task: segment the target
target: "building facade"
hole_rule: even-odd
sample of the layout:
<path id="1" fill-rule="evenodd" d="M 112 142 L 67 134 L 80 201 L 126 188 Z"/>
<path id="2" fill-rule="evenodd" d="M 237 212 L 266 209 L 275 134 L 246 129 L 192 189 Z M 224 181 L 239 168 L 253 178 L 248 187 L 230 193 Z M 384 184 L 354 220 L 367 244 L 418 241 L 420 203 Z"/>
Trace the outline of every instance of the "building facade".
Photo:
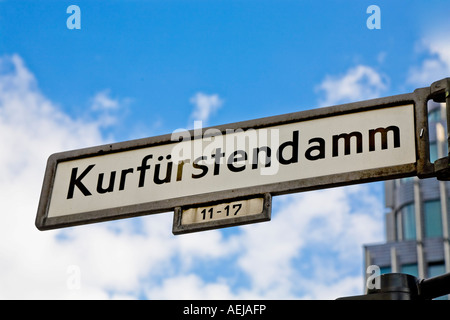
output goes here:
<path id="1" fill-rule="evenodd" d="M 449 216 L 450 206 L 450 182 L 439 181 L 435 178 L 423 179 L 413 177 L 400 179 L 385 181 L 385 206 L 387 210 L 385 217 L 386 233 L 386 243 L 365 245 L 364 249 L 365 255 L 365 271 L 369 265 L 375 265 L 380 268 L 381 274 L 394 272 L 407 273 L 419 278 L 424 279 L 450 272 Z M 437 159 L 447 155 L 447 147 L 445 123 L 445 105 L 430 101 L 428 105 L 429 113 L 430 159 L 432 163 Z"/>

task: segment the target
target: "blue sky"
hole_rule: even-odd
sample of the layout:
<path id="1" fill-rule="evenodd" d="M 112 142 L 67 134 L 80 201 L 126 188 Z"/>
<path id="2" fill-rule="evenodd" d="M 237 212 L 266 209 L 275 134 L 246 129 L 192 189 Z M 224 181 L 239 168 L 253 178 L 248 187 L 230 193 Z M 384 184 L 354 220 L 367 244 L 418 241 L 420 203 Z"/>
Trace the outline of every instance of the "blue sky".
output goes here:
<path id="1" fill-rule="evenodd" d="M 0 140 L 4 151 L 0 156 L 0 211 L 4 219 L 0 234 L 0 298 L 98 299 L 115 298 L 147 299 L 208 298 L 245 298 L 328 299 L 363 293 L 362 244 L 383 241 L 384 233 L 382 184 L 378 183 L 275 197 L 272 222 L 174 237 L 171 233 L 172 213 L 41 233 L 33 227 L 46 160 L 52 152 L 169 133 L 179 128 L 192 127 L 195 119 L 212 126 L 354 101 L 408 92 L 450 75 L 449 24 L 445 21 L 446 1 L 289 1 L 285 0 L 83 1 L 4 1 L 0 2 Z M 381 29 L 368 30 L 366 22 L 370 15 L 365 10 L 375 3 L 381 10 Z M 81 9 L 81 29 L 67 29 L 66 22 L 70 15 L 65 10 L 74 3 Z"/>
<path id="2" fill-rule="evenodd" d="M 136 126 L 136 117 L 141 119 L 139 126 L 153 127 L 152 120 L 160 124 L 158 132 L 171 132 L 174 127 L 184 126 L 190 111 L 189 98 L 197 92 L 218 93 L 226 102 L 226 108 L 210 120 L 211 124 L 225 123 L 312 108 L 317 106 L 319 94 L 314 89 L 326 75 L 339 75 L 355 64 L 367 64 L 389 73 L 393 92 L 402 92 L 409 66 L 418 59 L 412 53 L 416 41 L 424 36 L 424 15 L 434 7 L 411 1 L 406 5 L 391 1 L 379 2 L 382 13 L 382 29 L 369 31 L 366 26 L 368 1 L 328 1 L 320 4 L 313 1 L 246 1 L 78 1 L 82 16 L 81 30 L 66 29 L 67 9 L 71 1 L 15 1 L 2 3 L 2 52 L 18 52 L 37 78 L 42 92 L 64 107 L 73 116 L 78 116 L 89 103 L 88 98 L 105 89 L 109 89 L 112 98 L 131 98 L 130 113 L 120 119 L 125 128 L 114 128 L 128 140 L 129 125 Z M 170 119 L 166 119 L 161 110 L 170 111 Z M 435 1 L 436 7 L 444 1 Z"/>

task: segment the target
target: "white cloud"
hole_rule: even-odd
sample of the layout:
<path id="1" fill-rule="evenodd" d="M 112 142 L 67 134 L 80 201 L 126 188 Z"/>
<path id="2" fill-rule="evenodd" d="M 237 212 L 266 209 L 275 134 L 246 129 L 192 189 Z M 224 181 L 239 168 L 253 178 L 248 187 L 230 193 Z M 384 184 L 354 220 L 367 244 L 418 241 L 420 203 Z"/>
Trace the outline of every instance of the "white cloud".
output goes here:
<path id="1" fill-rule="evenodd" d="M 382 75 L 373 68 L 369 66 L 359 65 L 358 66 L 351 68 L 342 76 L 326 76 L 322 83 L 316 87 L 316 90 L 325 97 L 320 99 L 319 106 L 328 106 L 380 97 L 382 92 L 386 90 L 388 86 L 388 82 L 386 77 Z"/>
<path id="2" fill-rule="evenodd" d="M 313 299 L 319 296 L 321 300 L 333 300 L 340 297 L 346 297 L 352 295 L 359 295 L 363 294 L 363 284 L 364 280 L 363 276 L 355 276 L 351 277 L 344 277 L 338 280 L 331 284 L 325 283 L 310 283 L 309 288 L 310 292 L 302 299 Z"/>
<path id="3" fill-rule="evenodd" d="M 35 78 L 26 68 L 22 59 L 17 54 L 0 58 L 0 143 L 2 150 L 0 157 L 0 185 L 2 222 L 0 226 L 1 239 L 0 244 L 0 298 L 9 298 L 46 297 L 47 289 L 53 294 L 65 288 L 66 268 L 68 262 L 65 258 L 66 254 L 55 240 L 55 233 L 39 233 L 34 226 L 34 221 L 47 157 L 54 152 L 98 144 L 101 140 L 101 134 L 96 126 L 90 123 L 85 123 L 69 118 L 39 92 Z"/>
<path id="4" fill-rule="evenodd" d="M 420 66 L 414 66 L 410 68 L 407 81 L 410 84 L 418 86 L 428 86 L 436 81 L 446 77 L 450 77 L 450 40 L 447 34 L 442 36 L 434 36 L 423 38 L 419 45 L 420 50 L 425 52 L 426 57 L 422 62 Z"/>
<path id="5" fill-rule="evenodd" d="M 142 229 L 152 235 L 145 236 L 131 232 L 130 222 L 124 221 L 108 224 L 102 224 L 62 230 L 41 232 L 37 230 L 34 224 L 45 167 L 48 156 L 55 152 L 97 145 L 104 143 L 101 130 L 102 124 L 100 120 L 73 119 L 63 112 L 40 92 L 35 78 L 18 55 L 0 57 L 0 142 L 2 149 L 0 156 L 0 212 L 2 220 L 0 227 L 0 299 L 61 299 L 70 298 L 99 299 L 121 297 L 137 297 L 136 290 L 139 286 L 139 280 L 151 270 L 159 269 L 158 262 L 167 260 L 170 256 L 170 243 L 163 243 L 161 235 L 161 227 L 166 237 L 170 232 L 172 223 L 157 218 L 153 219 L 155 226 L 142 223 Z M 70 266 L 79 266 L 81 288 L 74 290 L 68 286 L 69 279 L 73 276 L 70 272 Z"/>
<path id="6" fill-rule="evenodd" d="M 110 96 L 110 91 L 111 90 L 107 89 L 97 93 L 93 98 L 92 101 L 92 109 L 95 110 L 113 110 L 118 108 L 119 107 L 119 103 L 117 99 L 112 99 Z"/>
<path id="7" fill-rule="evenodd" d="M 200 257 L 216 258 L 222 254 L 218 243 L 222 244 L 220 232 L 209 232 L 200 239 L 194 237 L 181 239 L 174 238 L 171 233 L 172 216 L 168 214 L 53 231 L 40 232 L 35 228 L 34 223 L 47 157 L 54 152 L 96 145 L 104 143 L 101 130 L 104 123 L 102 119 L 73 119 L 63 112 L 40 92 L 35 78 L 18 55 L 0 57 L 0 143 L 2 147 L 0 158 L 0 185 L 2 222 L 0 226 L 0 299 L 72 299 L 138 298 L 149 275 L 153 277 L 164 276 L 176 269 L 170 264 L 175 254 L 179 254 L 183 262 Z M 92 100 L 94 111 L 116 110 L 121 103 L 111 98 L 108 91 L 101 91 Z M 70 282 L 73 277 L 79 277 L 79 287 L 71 289 Z M 71 274 L 72 267 L 79 270 L 79 274 Z"/>
<path id="8" fill-rule="evenodd" d="M 291 195 L 282 197 L 275 217 L 270 223 L 251 226 L 243 230 L 242 240 L 244 253 L 238 262 L 252 280 L 253 290 L 262 293 L 269 298 L 292 298 L 298 295 L 314 299 L 327 299 L 335 294 L 349 295 L 356 294 L 354 285 L 345 284 L 345 277 L 354 284 L 354 278 L 347 276 L 356 268 L 362 271 L 362 245 L 381 240 L 383 227 L 381 202 L 369 189 L 368 185 L 360 185 Z M 331 287 L 339 285 L 352 290 L 344 294 L 345 289 L 338 292 L 330 291 Z M 363 290 L 362 272 L 357 275 L 360 281 L 358 289 Z M 359 205 L 355 209 L 352 204 L 355 197 L 359 197 Z M 321 286 L 330 290 L 320 292 L 314 288 Z"/>
<path id="9" fill-rule="evenodd" d="M 94 122 L 101 127 L 107 127 L 115 125 L 123 115 L 126 108 L 131 102 L 131 98 L 125 98 L 121 99 L 117 98 L 111 98 L 111 89 L 107 89 L 97 92 L 91 100 L 91 105 L 88 111 L 89 113 L 89 117 L 94 117 L 95 118 L 88 121 Z"/>
<path id="10" fill-rule="evenodd" d="M 210 299 L 235 299 L 235 296 L 231 293 L 229 285 L 225 282 L 205 282 L 198 276 L 194 274 L 190 274 L 186 275 L 181 275 L 166 279 L 162 283 L 161 287 L 153 288 L 146 293 L 153 299 L 201 300 Z"/>
<path id="11" fill-rule="evenodd" d="M 209 120 L 210 116 L 214 114 L 223 104 L 223 100 L 221 100 L 218 94 L 213 94 L 209 95 L 201 92 L 197 92 L 194 96 L 190 98 L 190 103 L 194 104 L 194 109 L 191 115 L 191 121 L 201 121 L 205 123 Z"/>

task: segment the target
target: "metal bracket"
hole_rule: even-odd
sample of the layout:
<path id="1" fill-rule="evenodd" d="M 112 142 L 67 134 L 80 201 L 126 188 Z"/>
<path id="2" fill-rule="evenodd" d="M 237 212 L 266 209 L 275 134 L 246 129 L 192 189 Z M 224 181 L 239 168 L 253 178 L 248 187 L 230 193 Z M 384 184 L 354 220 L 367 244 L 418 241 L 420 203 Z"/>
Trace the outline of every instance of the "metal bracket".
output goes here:
<path id="1" fill-rule="evenodd" d="M 439 102 L 446 102 L 447 99 L 449 95 L 449 92 L 450 78 L 446 78 L 439 80 L 431 84 L 430 89 L 430 96 L 434 101 Z"/>
<path id="2" fill-rule="evenodd" d="M 434 101 L 439 102 L 446 102 L 446 113 L 447 135 L 447 146 L 450 153 L 450 78 L 446 78 L 435 82 L 430 86 L 430 96 Z M 450 181 L 450 173 L 449 154 L 445 157 L 441 158 L 435 161 L 434 165 L 435 169 L 435 174 L 438 180 L 445 181 Z"/>
<path id="3" fill-rule="evenodd" d="M 441 158 L 435 161 L 434 163 L 436 178 L 441 181 L 450 181 L 450 172 L 449 157 L 447 156 L 448 157 Z"/>

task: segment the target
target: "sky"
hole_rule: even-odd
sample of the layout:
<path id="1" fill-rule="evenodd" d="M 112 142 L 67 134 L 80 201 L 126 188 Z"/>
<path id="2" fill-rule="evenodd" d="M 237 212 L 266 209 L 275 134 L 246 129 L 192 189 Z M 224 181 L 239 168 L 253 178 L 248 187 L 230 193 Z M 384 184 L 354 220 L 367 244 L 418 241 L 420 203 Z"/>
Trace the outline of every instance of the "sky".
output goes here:
<path id="1" fill-rule="evenodd" d="M 194 121 L 202 121 L 203 126 L 212 126 L 409 92 L 450 75 L 450 37 L 446 1 L 387 1 L 213 0 L 51 1 L 1 0 L 0 9 L 0 299 L 331 299 L 364 293 L 363 245 L 384 242 L 383 182 L 356 185 L 273 197 L 272 221 L 243 226 L 176 236 L 172 234 L 173 212 L 41 232 L 34 224 L 47 159 L 51 153 L 171 133 L 180 128 L 192 128 Z M 377 21 L 367 8 L 372 4 L 380 9 Z M 70 5 L 77 5 L 80 15 L 69 9 Z"/>

